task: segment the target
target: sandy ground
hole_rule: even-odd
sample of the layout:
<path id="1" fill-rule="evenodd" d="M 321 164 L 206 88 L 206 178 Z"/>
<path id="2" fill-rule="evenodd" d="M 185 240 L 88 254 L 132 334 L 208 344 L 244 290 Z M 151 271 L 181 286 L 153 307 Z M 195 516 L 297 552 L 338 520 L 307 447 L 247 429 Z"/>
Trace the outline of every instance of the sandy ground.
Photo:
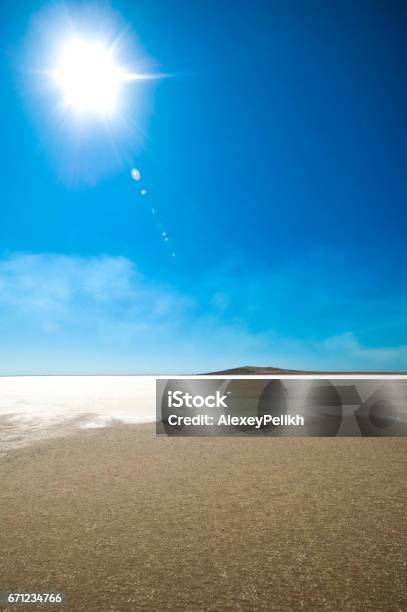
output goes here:
<path id="1" fill-rule="evenodd" d="M 65 608 L 73 611 L 182 610 L 364 610 L 407 610 L 406 483 L 407 439 L 345 439 L 156 438 L 152 425 L 120 425 L 98 430 L 81 430 L 66 437 L 47 440 L 26 448 L 10 451 L 0 459 L 0 591 L 63 591 L 68 599 Z"/>

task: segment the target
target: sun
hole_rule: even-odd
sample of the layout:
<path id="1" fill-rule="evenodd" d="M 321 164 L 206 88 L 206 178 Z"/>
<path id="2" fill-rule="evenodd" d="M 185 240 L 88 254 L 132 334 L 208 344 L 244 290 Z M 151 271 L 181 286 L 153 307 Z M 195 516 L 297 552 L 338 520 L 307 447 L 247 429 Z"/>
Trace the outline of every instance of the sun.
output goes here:
<path id="1" fill-rule="evenodd" d="M 54 82 L 62 92 L 64 107 L 83 113 L 97 113 L 105 115 L 113 115 L 118 109 L 121 87 L 125 76 L 120 68 L 115 62 L 112 49 L 102 43 L 74 38 L 65 43 L 62 47 L 56 67 L 53 71 Z"/>

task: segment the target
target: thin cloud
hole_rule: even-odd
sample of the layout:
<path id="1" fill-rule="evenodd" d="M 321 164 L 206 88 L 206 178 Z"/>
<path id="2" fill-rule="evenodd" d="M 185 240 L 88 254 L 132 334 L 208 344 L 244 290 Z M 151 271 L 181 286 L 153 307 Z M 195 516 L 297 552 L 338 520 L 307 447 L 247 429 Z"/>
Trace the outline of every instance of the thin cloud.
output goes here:
<path id="1" fill-rule="evenodd" d="M 0 355 L 0 372 L 4 374 L 44 373 L 194 373 L 236 366 L 247 363 L 309 369 L 401 369 L 407 366 L 407 346 L 365 346 L 354 332 L 345 329 L 318 336 L 311 326 L 300 336 L 294 328 L 291 333 L 286 333 L 294 311 L 302 308 L 304 312 L 317 301 L 305 281 L 294 286 L 296 275 L 292 276 L 282 269 L 261 277 L 240 278 L 240 291 L 225 278 L 208 279 L 195 285 L 193 295 L 182 293 L 165 284 L 153 282 L 142 275 L 133 262 L 124 257 L 101 256 L 89 257 L 69 256 L 58 254 L 32 254 L 16 253 L 0 260 L 0 330 L 3 340 Z M 319 308 L 329 309 L 336 299 L 332 291 Z M 282 305 L 293 310 L 283 317 Z M 358 298 L 357 309 L 362 307 L 364 301 Z M 289 295 L 296 296 L 293 302 L 286 301 Z M 351 297 L 346 295 L 346 304 L 350 307 Z"/>

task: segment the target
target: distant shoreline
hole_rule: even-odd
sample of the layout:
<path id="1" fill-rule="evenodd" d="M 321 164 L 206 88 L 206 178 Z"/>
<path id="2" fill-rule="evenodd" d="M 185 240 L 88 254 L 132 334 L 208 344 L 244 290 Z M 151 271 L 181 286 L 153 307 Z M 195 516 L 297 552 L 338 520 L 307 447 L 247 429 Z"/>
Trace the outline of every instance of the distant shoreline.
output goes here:
<path id="1" fill-rule="evenodd" d="M 285 369 L 273 367 L 242 366 L 235 368 L 212 372 L 207 373 L 206 375 L 278 375 L 278 374 L 285 375 L 337 375 L 343 376 L 344 375 L 370 375 L 374 376 L 395 375 L 407 375 L 407 371 L 343 371 L 307 370 L 301 370 Z"/>
<path id="2" fill-rule="evenodd" d="M 268 375 L 299 376 L 316 376 L 320 375 L 327 376 L 353 376 L 357 375 L 366 376 L 407 376 L 407 370 L 401 371 L 346 371 L 339 370 L 335 371 L 321 370 L 303 370 L 272 367 L 240 366 L 240 367 L 201 373 L 191 372 L 193 373 L 99 373 L 95 374 L 81 373 L 60 373 L 38 374 L 34 373 L 12 374 L 0 374 L 0 378 L 45 377 L 142 377 L 165 378 L 190 377 L 201 376 L 253 376 L 257 375 L 262 376 Z"/>

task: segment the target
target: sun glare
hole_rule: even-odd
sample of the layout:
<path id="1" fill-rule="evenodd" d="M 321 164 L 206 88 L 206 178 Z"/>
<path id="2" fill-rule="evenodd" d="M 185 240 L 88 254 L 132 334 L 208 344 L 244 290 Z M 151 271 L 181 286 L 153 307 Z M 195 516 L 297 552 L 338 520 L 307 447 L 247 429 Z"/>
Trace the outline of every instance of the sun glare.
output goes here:
<path id="1" fill-rule="evenodd" d="M 127 165 L 134 152 L 144 145 L 149 102 L 155 81 L 172 76 L 165 73 L 157 72 L 155 62 L 146 52 L 130 24 L 105 3 L 84 2 L 80 3 L 52 2 L 45 5 L 30 23 L 22 54 L 22 61 L 27 89 L 31 96 L 30 110 L 38 126 L 41 142 L 46 141 L 51 156 L 57 162 L 59 175 L 71 185 L 81 180 L 93 185 L 101 177 Z M 134 181 L 140 180 L 138 171 L 132 173 Z"/>
<path id="2" fill-rule="evenodd" d="M 112 50 L 100 43 L 77 39 L 73 39 L 66 43 L 62 49 L 57 66 L 53 72 L 54 81 L 62 91 L 65 107 L 81 112 L 93 112 L 111 115 L 117 110 L 119 99 L 121 83 L 124 79 L 122 72 L 115 63 Z"/>

